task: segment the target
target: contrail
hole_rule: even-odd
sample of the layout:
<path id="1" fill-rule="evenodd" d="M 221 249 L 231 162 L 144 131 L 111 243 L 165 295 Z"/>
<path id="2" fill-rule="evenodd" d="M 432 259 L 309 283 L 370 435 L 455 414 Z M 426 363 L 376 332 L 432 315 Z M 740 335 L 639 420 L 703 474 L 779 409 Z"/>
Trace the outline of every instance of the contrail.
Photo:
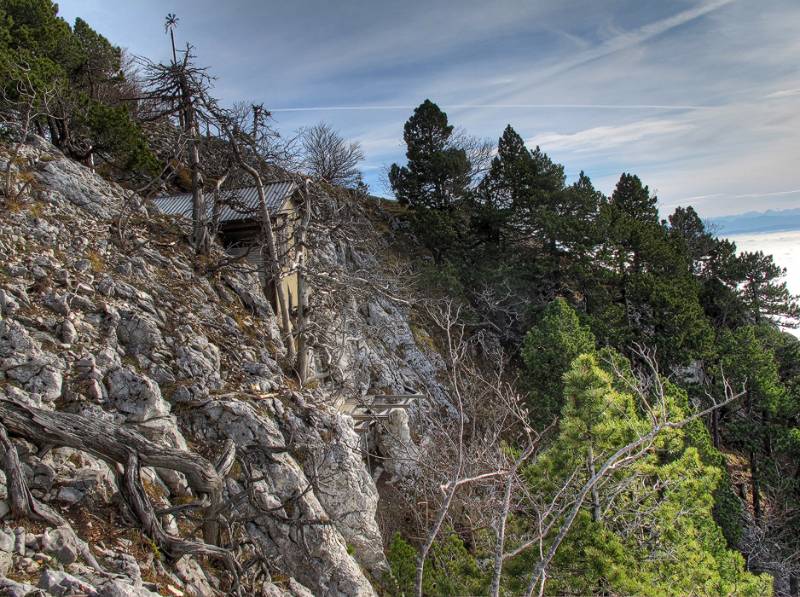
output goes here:
<path id="1" fill-rule="evenodd" d="M 531 78 L 509 90 L 502 90 L 487 97 L 488 101 L 504 98 L 509 98 L 515 94 L 525 92 L 535 85 L 589 63 L 613 54 L 635 47 L 730 4 L 736 0 L 709 0 L 694 7 L 682 11 L 674 15 L 645 25 L 637 29 L 621 33 L 595 46 L 578 53 L 541 71 L 535 72 Z"/>
<path id="2" fill-rule="evenodd" d="M 594 109 L 601 110 L 647 110 L 660 111 L 683 110 L 713 110 L 717 106 L 699 105 L 671 105 L 649 104 L 449 104 L 444 104 L 443 108 L 448 110 L 461 109 L 527 109 L 534 110 L 543 109 L 590 110 Z M 270 109 L 269 112 L 307 112 L 340 111 L 411 111 L 415 107 L 408 105 L 363 105 L 361 106 L 323 106 L 301 107 L 282 107 Z"/>

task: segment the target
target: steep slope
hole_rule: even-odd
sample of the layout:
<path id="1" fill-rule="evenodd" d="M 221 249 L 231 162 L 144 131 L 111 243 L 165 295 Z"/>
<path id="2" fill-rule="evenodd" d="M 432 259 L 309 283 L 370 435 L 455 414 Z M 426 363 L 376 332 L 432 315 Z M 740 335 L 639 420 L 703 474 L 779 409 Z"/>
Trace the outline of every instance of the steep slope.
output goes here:
<path id="1" fill-rule="evenodd" d="M 78 534 L 45 523 L 10 519 L 11 480 L 0 486 L 3 520 L 0 527 L 0 569 L 4 592 L 24 595 L 27 582 L 59 595 L 79 587 L 87 594 L 216 594 L 231 591 L 233 578 L 218 559 L 172 553 L 136 528 L 142 521 L 121 506 L 122 470 L 132 465 L 116 453 L 138 446 L 187 454 L 215 470 L 223 480 L 218 505 L 228 523 L 219 541 L 247 568 L 240 574 L 243 588 L 269 595 L 374 595 L 368 576 L 379 577 L 387 571 L 382 542 L 375 520 L 378 494 L 360 456 L 352 422 L 330 406 L 343 388 L 361 393 L 380 390 L 439 392 L 435 361 L 417 347 L 402 308 L 381 297 L 349 304 L 348 332 L 353 338 L 337 363 L 341 376 L 331 375 L 317 390 L 298 391 L 278 365 L 284 351 L 272 311 L 261 295 L 255 275 L 224 268 L 206 276 L 196 273 L 182 232 L 173 222 L 148 215 L 138 198 L 71 161 L 41 140 L 23 150 L 35 197 L 14 202 L 0 216 L 0 414 L 22 462 L 22 470 L 33 497 L 54 507 Z M 149 461 L 140 453 L 143 487 L 168 535 L 196 539 L 202 511 L 196 483 L 177 467 Z M 35 434 L 49 419 L 47 413 L 69 413 L 116 445 L 112 452 L 90 442 L 94 436 L 66 437 L 62 430 Z M 330 246 L 319 255 L 348 268 L 355 256 L 344 247 Z M 81 539 L 89 544 L 98 566 L 87 560 Z M 135 437 L 134 443 L 119 447 L 119 437 Z M 194 521 L 174 513 L 195 513 Z M 371 255 L 357 256 L 376 265 Z"/>

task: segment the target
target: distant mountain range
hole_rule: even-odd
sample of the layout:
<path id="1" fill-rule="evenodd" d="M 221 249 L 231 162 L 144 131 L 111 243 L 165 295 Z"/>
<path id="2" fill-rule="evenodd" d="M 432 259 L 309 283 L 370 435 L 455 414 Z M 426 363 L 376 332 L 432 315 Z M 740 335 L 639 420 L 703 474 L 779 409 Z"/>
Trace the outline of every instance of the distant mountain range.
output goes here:
<path id="1" fill-rule="evenodd" d="M 800 208 L 794 208 L 783 210 L 770 210 L 762 212 L 751 212 L 706 219 L 718 236 L 728 236 L 737 234 L 779 232 L 793 230 L 800 230 Z"/>

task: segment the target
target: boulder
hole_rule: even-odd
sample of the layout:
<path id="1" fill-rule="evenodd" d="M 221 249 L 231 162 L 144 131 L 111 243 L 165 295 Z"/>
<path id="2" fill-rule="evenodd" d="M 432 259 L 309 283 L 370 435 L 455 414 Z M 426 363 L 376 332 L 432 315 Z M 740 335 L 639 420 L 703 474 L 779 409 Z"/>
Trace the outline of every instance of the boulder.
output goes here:
<path id="1" fill-rule="evenodd" d="M 38 395 L 43 401 L 53 401 L 61 395 L 64 365 L 62 361 L 53 354 L 43 351 L 39 342 L 33 338 L 26 328 L 16 321 L 10 319 L 0 320 L 0 369 L 8 378 L 17 382 L 29 393 Z"/>
<path id="2" fill-rule="evenodd" d="M 169 404 L 163 400 L 159 387 L 153 380 L 129 367 L 123 367 L 112 371 L 106 377 L 106 386 L 109 403 L 120 412 L 125 414 L 130 421 L 139 422 L 144 422 L 154 418 L 167 416 L 170 412 Z"/>
<path id="3" fill-rule="evenodd" d="M 68 529 L 55 528 L 46 530 L 43 534 L 41 547 L 43 551 L 57 559 L 59 563 L 65 566 L 71 564 L 77 560 L 79 553 L 79 548 L 75 539 L 75 534 Z"/>
<path id="4" fill-rule="evenodd" d="M 65 572 L 45 568 L 42 572 L 38 584 L 39 588 L 43 589 L 55 597 L 71 597 L 77 595 L 89 597 L 94 597 L 98 595 L 97 589 L 83 580 Z"/>
<path id="5" fill-rule="evenodd" d="M 163 339 L 156 319 L 149 314 L 138 311 L 121 311 L 119 324 L 116 329 L 118 341 L 125 347 L 127 353 L 133 356 L 142 355 L 152 358 L 153 353 L 163 346 Z"/>
<path id="6" fill-rule="evenodd" d="M 65 319 L 61 325 L 60 332 L 61 340 L 67 344 L 71 344 L 75 342 L 78 337 L 78 333 L 74 325 L 70 319 Z"/>

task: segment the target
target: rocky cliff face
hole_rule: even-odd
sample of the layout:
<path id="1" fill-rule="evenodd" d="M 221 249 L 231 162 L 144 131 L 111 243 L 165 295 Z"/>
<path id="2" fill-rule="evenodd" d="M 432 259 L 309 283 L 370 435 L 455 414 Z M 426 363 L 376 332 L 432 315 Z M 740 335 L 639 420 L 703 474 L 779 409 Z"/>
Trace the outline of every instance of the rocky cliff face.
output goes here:
<path id="1" fill-rule="evenodd" d="M 10 403 L 33 422 L 41 412 L 72 413 L 107 430 L 124 429 L 151 445 L 193 454 L 223 470 L 226 449 L 234 450 L 235 461 L 224 470 L 220 501 L 230 528 L 221 529 L 222 544 L 253 565 L 242 571 L 242 582 L 265 595 L 374 595 L 370 580 L 387 573 L 382 539 L 374 518 L 379 496 L 359 453 L 351 421 L 330 406 L 341 385 L 353 390 L 439 393 L 436 359 L 418 348 L 402 308 L 381 297 L 349 305 L 347 329 L 352 338 L 336 363 L 338 372 L 317 389 L 298 391 L 278 365 L 283 349 L 277 325 L 253 275 L 226 269 L 198 276 L 181 230 L 172 222 L 149 215 L 137 199 L 39 141 L 25 149 L 25 159 L 31 166 L 33 197 L 12 203 L 0 216 L 0 403 Z M 231 591 L 231 577 L 217 562 L 197 556 L 168 557 L 132 521 L 120 498 L 122 463 L 89 445 L 80 450 L 43 438 L 21 436 L 10 422 L 7 427 L 32 497 L 51 506 L 70 527 L 13 518 L 9 510 L 11 483 L 0 477 L 0 592 L 22 596 L 35 585 L 52 595 L 217 595 Z M 142 484 L 167 535 L 196 536 L 189 519 L 175 513 L 192 509 L 200 497 L 187 475 L 170 467 L 150 464 L 142 468 Z M 372 259 L 330 245 L 322 256 L 346 266 L 354 259 Z"/>

